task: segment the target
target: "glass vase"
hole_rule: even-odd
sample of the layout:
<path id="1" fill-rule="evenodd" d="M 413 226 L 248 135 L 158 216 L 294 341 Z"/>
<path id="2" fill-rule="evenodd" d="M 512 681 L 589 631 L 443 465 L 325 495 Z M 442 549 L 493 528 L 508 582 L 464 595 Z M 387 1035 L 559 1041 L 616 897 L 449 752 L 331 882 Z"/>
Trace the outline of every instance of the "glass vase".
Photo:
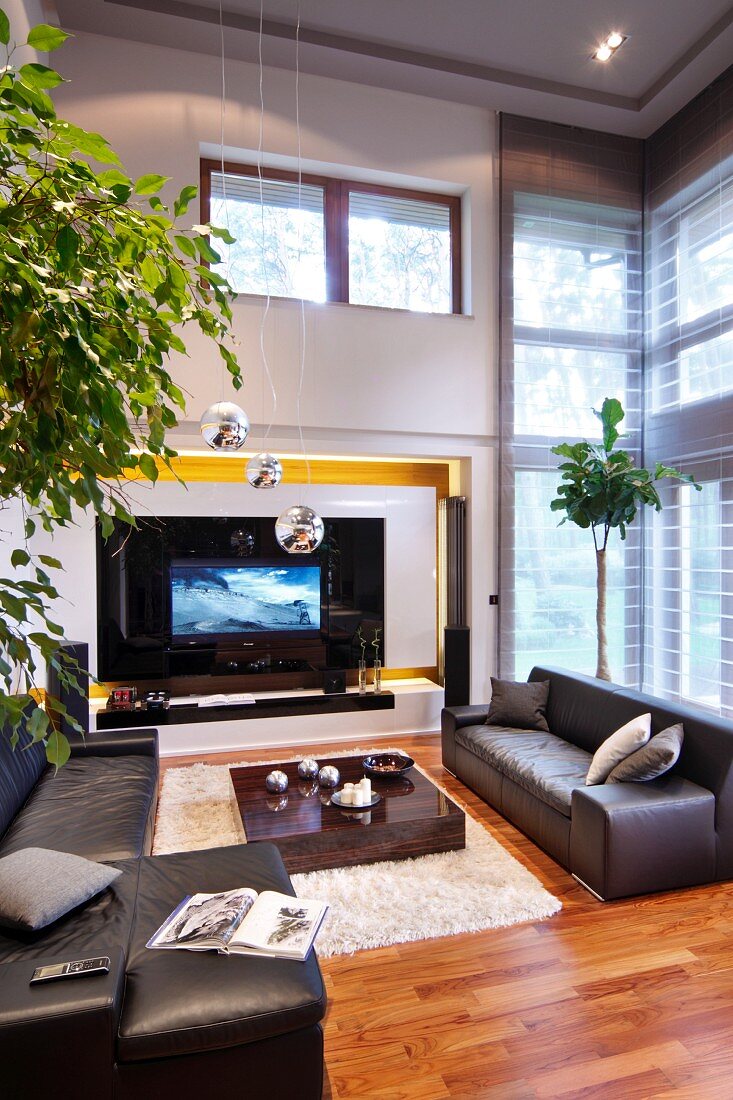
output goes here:
<path id="1" fill-rule="evenodd" d="M 374 694 L 380 694 L 382 689 L 381 679 L 382 673 L 382 667 L 380 659 L 375 659 L 374 664 Z"/>
<path id="2" fill-rule="evenodd" d="M 366 661 L 362 659 L 358 664 L 358 680 L 359 694 L 362 695 L 366 694 L 366 686 L 367 682 L 366 669 Z"/>

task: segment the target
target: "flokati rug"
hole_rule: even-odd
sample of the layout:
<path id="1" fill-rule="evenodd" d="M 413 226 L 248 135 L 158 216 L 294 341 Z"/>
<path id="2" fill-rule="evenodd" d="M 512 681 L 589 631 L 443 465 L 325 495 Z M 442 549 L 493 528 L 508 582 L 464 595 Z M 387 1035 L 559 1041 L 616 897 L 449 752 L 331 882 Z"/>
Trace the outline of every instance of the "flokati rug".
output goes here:
<path id="1" fill-rule="evenodd" d="M 508 853 L 458 798 L 444 792 L 466 812 L 466 848 L 460 851 L 434 854 L 406 860 L 318 871 L 290 876 L 298 895 L 327 902 L 331 909 L 316 942 L 319 957 L 353 953 L 358 950 L 499 927 L 548 918 L 561 910 L 561 902 L 545 890 L 537 878 Z M 241 836 L 233 818 L 229 790 L 229 766 L 247 765 L 193 765 L 166 771 L 159 804 L 154 844 L 154 854 L 204 849 L 240 843 Z M 352 749 L 338 755 L 365 755 L 369 750 Z"/>

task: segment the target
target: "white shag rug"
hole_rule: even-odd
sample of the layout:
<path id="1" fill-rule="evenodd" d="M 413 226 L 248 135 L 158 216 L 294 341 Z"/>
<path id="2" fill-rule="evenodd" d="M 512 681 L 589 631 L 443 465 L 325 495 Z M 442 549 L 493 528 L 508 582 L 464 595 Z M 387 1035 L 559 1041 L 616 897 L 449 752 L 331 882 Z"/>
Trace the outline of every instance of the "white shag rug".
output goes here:
<path id="1" fill-rule="evenodd" d="M 562 906 L 525 867 L 510 855 L 457 797 L 448 794 L 466 813 L 466 849 L 459 851 L 434 854 L 406 860 L 324 870 L 290 876 L 299 896 L 325 901 L 331 908 L 318 937 L 317 948 L 320 957 L 351 953 L 355 951 L 545 919 L 559 912 Z M 154 854 L 203 849 L 241 843 L 242 831 L 235 823 L 231 807 L 228 774 L 230 766 L 245 766 L 252 761 L 236 765 L 195 765 L 167 770 L 162 785 L 154 843 Z M 369 750 L 352 749 L 332 756 L 366 754 Z"/>

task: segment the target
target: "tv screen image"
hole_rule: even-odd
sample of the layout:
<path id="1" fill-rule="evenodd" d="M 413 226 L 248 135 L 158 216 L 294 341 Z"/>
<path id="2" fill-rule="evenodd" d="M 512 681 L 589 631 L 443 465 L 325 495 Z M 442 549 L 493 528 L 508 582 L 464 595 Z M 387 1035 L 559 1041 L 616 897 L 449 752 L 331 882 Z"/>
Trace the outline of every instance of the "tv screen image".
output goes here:
<path id="1" fill-rule="evenodd" d="M 320 628 L 320 566 L 240 565 L 232 563 L 212 564 L 174 563 L 170 567 L 171 589 L 171 629 L 173 637 L 187 637 L 268 632 L 317 632 Z"/>

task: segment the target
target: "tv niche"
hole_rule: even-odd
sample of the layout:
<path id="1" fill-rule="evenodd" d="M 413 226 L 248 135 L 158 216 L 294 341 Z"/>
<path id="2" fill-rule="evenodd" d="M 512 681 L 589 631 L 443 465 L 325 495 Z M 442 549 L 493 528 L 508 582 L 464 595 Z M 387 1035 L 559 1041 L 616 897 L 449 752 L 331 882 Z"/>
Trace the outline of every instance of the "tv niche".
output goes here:
<path id="1" fill-rule="evenodd" d="M 358 630 L 367 642 L 367 657 L 384 657 L 384 520 L 367 518 L 325 519 L 325 538 L 317 552 L 297 559 L 283 552 L 274 538 L 274 517 L 161 517 L 154 520 L 140 519 L 138 529 L 118 523 L 107 541 L 97 531 L 98 597 L 98 677 L 108 681 L 141 681 L 183 691 L 207 690 L 207 684 L 195 680 L 228 677 L 230 682 L 220 690 L 236 690 L 239 679 L 244 687 L 275 686 L 273 675 L 286 687 L 320 685 L 324 668 L 356 669 L 362 652 Z"/>

